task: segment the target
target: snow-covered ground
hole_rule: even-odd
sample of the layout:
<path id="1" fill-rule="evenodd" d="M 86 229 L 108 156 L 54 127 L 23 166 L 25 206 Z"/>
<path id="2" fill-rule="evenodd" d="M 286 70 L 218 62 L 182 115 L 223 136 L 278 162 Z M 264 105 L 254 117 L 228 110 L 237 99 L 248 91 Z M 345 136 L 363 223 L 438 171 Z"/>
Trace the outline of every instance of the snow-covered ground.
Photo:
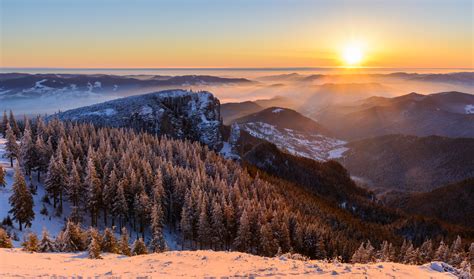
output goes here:
<path id="1" fill-rule="evenodd" d="M 341 157 L 344 152 L 349 149 L 343 146 L 347 143 L 341 140 L 329 137 L 319 134 L 313 134 L 294 130 L 286 128 L 282 128 L 263 122 L 249 122 L 245 123 L 239 124 L 240 128 L 246 131 L 251 135 L 258 138 L 266 140 L 273 143 L 279 148 L 288 152 L 294 155 L 321 161 L 338 158 Z"/>
<path id="2" fill-rule="evenodd" d="M 285 257 L 266 258 L 235 252 L 193 251 L 177 251 L 130 257 L 112 254 L 103 254 L 103 259 L 95 260 L 87 258 L 86 252 L 80 253 L 32 253 L 24 252 L 19 249 L 0 249 L 0 278 L 16 278 L 20 277 L 35 278 L 89 277 L 108 278 L 179 278 L 240 277 L 315 278 L 457 278 L 452 273 L 437 271 L 440 264 L 434 263 L 420 266 L 391 263 L 358 264 L 330 263 L 319 261 L 302 261 L 289 259 Z"/>

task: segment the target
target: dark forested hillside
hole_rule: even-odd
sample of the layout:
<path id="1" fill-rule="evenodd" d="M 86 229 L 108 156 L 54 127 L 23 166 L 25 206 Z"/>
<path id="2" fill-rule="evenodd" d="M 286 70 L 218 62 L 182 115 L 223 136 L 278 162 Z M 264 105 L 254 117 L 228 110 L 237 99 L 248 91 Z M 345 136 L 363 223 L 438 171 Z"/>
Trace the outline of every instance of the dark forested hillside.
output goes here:
<path id="1" fill-rule="evenodd" d="M 429 192 L 412 194 L 395 194 L 389 195 L 385 198 L 387 205 L 400 209 L 411 214 L 417 214 L 430 217 L 437 218 L 446 222 L 462 225 L 467 227 L 474 228 L 474 203 L 474 177 L 460 182 L 441 187 Z"/>
<path id="2" fill-rule="evenodd" d="M 400 135 L 389 135 L 352 142 L 347 145 L 349 149 L 340 161 L 349 171 L 353 175 L 369 180 L 367 185 L 374 190 L 385 191 L 389 190 L 406 191 L 429 191 L 447 184 L 463 180 L 474 176 L 474 138 L 448 138 L 435 136 L 425 137 L 420 137 Z"/>

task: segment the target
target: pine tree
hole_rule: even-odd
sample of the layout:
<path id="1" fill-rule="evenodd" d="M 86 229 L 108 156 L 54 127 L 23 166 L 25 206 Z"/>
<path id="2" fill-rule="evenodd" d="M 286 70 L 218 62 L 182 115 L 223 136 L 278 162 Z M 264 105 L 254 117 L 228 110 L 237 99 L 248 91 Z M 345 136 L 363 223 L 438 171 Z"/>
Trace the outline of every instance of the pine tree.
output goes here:
<path id="1" fill-rule="evenodd" d="M 24 177 L 17 163 L 15 170 L 14 182 L 12 186 L 12 194 L 9 199 L 9 202 L 11 206 L 11 210 L 8 212 L 13 214 L 13 219 L 18 221 L 20 231 L 22 230 L 23 224 L 27 227 L 31 226 L 31 222 L 34 218 L 35 214 L 33 210 L 34 204 L 32 195 L 28 188 Z"/>
<path id="2" fill-rule="evenodd" d="M 210 241 L 211 231 L 210 232 L 211 227 L 210 226 L 209 219 L 207 211 L 207 203 L 205 199 L 201 202 L 201 204 L 199 217 L 198 224 L 198 237 L 200 244 L 202 250 L 202 247 L 206 247 L 207 245 Z"/>
<path id="3" fill-rule="evenodd" d="M 55 252 L 56 250 L 54 244 L 54 243 L 50 238 L 48 231 L 45 229 L 43 229 L 42 234 L 42 238 L 39 245 L 39 251 L 42 252 Z"/>
<path id="4" fill-rule="evenodd" d="M 165 240 L 163 236 L 163 230 L 162 226 L 163 212 L 161 207 L 162 206 L 157 203 L 155 203 L 152 208 L 151 213 L 151 225 L 152 239 L 150 245 L 151 251 L 154 252 L 162 252 L 166 250 L 166 244 Z"/>
<path id="5" fill-rule="evenodd" d="M 38 238 L 35 233 L 29 233 L 26 238 L 24 242 L 23 241 L 22 246 L 25 251 L 32 252 L 38 252 L 39 250 L 39 242 Z"/>
<path id="6" fill-rule="evenodd" d="M 10 124 L 7 124 L 6 136 L 6 140 L 7 140 L 5 145 L 6 157 L 10 159 L 10 164 L 12 168 L 13 166 L 13 160 L 17 158 L 18 158 L 19 152 L 19 147 L 17 143 L 17 139 L 14 132 L 10 126 Z"/>
<path id="7" fill-rule="evenodd" d="M 450 255 L 448 263 L 454 266 L 459 266 L 464 259 L 465 257 L 465 253 L 462 245 L 462 241 L 460 236 L 458 235 L 455 241 L 454 240 L 450 249 Z"/>
<path id="8" fill-rule="evenodd" d="M 13 245 L 11 239 L 8 235 L 6 231 L 2 228 L 0 226 L 0 248 L 13 248 Z"/>
<path id="9" fill-rule="evenodd" d="M 376 259 L 381 262 L 386 262 L 390 261 L 389 249 L 389 245 L 387 241 L 383 241 L 380 249 L 376 254 Z"/>
<path id="10" fill-rule="evenodd" d="M 45 143 L 42 138 L 38 135 L 35 143 L 36 161 L 36 166 L 35 168 L 37 172 L 37 178 L 38 182 L 41 181 L 41 173 L 44 173 L 48 171 L 48 170 L 50 159 L 53 153 L 53 150 L 52 145 L 50 140 L 48 140 L 48 143 Z"/>
<path id="11" fill-rule="evenodd" d="M 278 243 L 274 238 L 273 233 L 271 229 L 271 227 L 269 223 L 265 223 L 260 226 L 260 246 L 259 251 L 260 249 L 260 254 L 270 257 L 275 255 L 277 252 L 279 247 Z"/>
<path id="12" fill-rule="evenodd" d="M 92 228 L 90 230 L 90 234 L 91 240 L 88 247 L 88 252 L 89 258 L 94 259 L 102 259 L 101 255 L 101 242 L 99 234 L 97 230 Z"/>
<path id="13" fill-rule="evenodd" d="M 83 194 L 83 190 L 81 178 L 79 172 L 77 168 L 76 162 L 73 161 L 72 164 L 71 168 L 70 173 L 67 180 L 67 191 L 68 197 L 70 201 L 74 207 L 78 207 L 80 199 Z"/>
<path id="14" fill-rule="evenodd" d="M 134 205 L 135 212 L 136 218 L 139 222 L 139 231 L 142 235 L 142 238 L 144 238 L 144 232 L 146 223 L 149 218 L 150 212 L 150 203 L 148 195 L 146 194 L 144 190 L 141 190 L 141 192 L 135 196 Z"/>
<path id="15" fill-rule="evenodd" d="M 449 249 L 445 243 L 443 242 L 445 241 L 441 241 L 436 251 L 434 256 L 434 260 L 446 262 L 448 258 L 447 256 L 449 253 Z"/>
<path id="16" fill-rule="evenodd" d="M 134 241 L 132 251 L 133 255 L 140 255 L 147 254 L 148 252 L 145 244 L 142 238 L 138 238 L 140 239 Z"/>
<path id="17" fill-rule="evenodd" d="M 459 267 L 459 271 L 458 278 L 461 279 L 472 279 L 473 277 L 472 268 L 472 264 L 466 259 L 462 261 Z"/>
<path id="18" fill-rule="evenodd" d="M 57 245 L 59 249 L 63 252 L 70 252 L 83 251 L 85 248 L 85 239 L 84 232 L 81 230 L 80 225 L 75 223 L 70 220 L 67 221 L 66 228 L 62 232 L 61 237 L 58 236 L 59 239 Z"/>
<path id="19" fill-rule="evenodd" d="M 249 217 L 246 209 L 244 207 L 244 209 L 240 218 L 239 227 L 237 232 L 237 236 L 235 240 L 234 245 L 238 251 L 249 253 L 253 252 L 252 251 L 252 235 Z"/>
<path id="20" fill-rule="evenodd" d="M 35 145 L 32 139 L 32 134 L 30 126 L 28 119 L 25 124 L 25 129 L 23 135 L 21 139 L 19 150 L 19 160 L 22 168 L 26 174 L 26 175 L 30 175 L 32 170 L 36 164 L 36 158 Z"/>
<path id="21" fill-rule="evenodd" d="M 63 161 L 62 152 L 56 152 L 56 155 L 52 156 L 49 164 L 47 176 L 45 182 L 45 188 L 48 193 L 53 199 L 53 207 L 56 208 L 59 201 L 59 206 L 58 213 L 62 213 L 62 197 L 65 190 L 67 186 L 67 178 L 68 176 L 66 167 Z"/>
<path id="22" fill-rule="evenodd" d="M 119 253 L 119 250 L 117 241 L 113 232 L 112 229 L 108 228 L 106 228 L 104 232 L 104 235 L 102 241 L 102 250 L 103 252 L 116 253 L 116 254 Z"/>
<path id="23" fill-rule="evenodd" d="M 225 233 L 225 228 L 223 212 L 221 207 L 218 201 L 216 199 L 212 204 L 211 226 L 212 230 L 211 229 L 212 244 L 213 242 L 215 248 L 218 249 L 222 249 L 222 244 L 224 243 Z"/>
<path id="24" fill-rule="evenodd" d="M 5 178 L 6 176 L 6 172 L 2 166 L 0 164 L 0 187 L 4 187 L 6 186 L 6 182 Z"/>
<path id="25" fill-rule="evenodd" d="M 120 252 L 122 255 L 131 256 L 131 250 L 129 244 L 129 239 L 127 230 L 124 226 L 121 230 L 121 235 L 119 243 L 119 248 Z"/>
<path id="26" fill-rule="evenodd" d="M 21 132 L 20 130 L 17 122 L 12 111 L 10 109 L 9 124 L 10 125 L 11 125 L 12 130 L 17 138 L 19 138 L 21 136 Z"/>
<path id="27" fill-rule="evenodd" d="M 3 135 L 3 138 L 7 137 L 6 136 L 6 132 L 8 123 L 8 119 L 6 111 L 3 112 L 2 123 L 0 125 L 0 133 L 4 134 Z"/>
<path id="28" fill-rule="evenodd" d="M 356 250 L 352 256 L 351 261 L 351 263 L 367 263 L 366 260 L 366 252 L 363 241 L 357 250 Z"/>
<path id="29" fill-rule="evenodd" d="M 121 227 L 123 227 L 125 219 L 126 219 L 128 210 L 128 206 L 124 191 L 124 186 L 128 185 L 128 180 L 124 179 L 119 182 L 117 187 L 117 191 L 114 197 L 112 208 L 112 211 L 113 215 L 119 219 L 119 223 Z"/>
<path id="30" fill-rule="evenodd" d="M 403 262 L 401 263 L 410 264 L 416 264 L 417 262 L 418 254 L 417 256 L 417 251 L 414 247 L 412 243 L 410 242 L 406 250 L 405 254 L 403 258 Z"/>
<path id="31" fill-rule="evenodd" d="M 92 158 L 89 158 L 88 162 L 87 171 L 86 183 L 88 188 L 88 206 L 91 216 L 91 226 L 97 226 L 98 222 L 98 217 L 99 213 L 102 203 L 102 188 L 101 181 L 98 176 L 94 162 Z"/>
<path id="32" fill-rule="evenodd" d="M 422 262 L 423 263 L 429 262 L 432 260 L 433 256 L 433 249 L 432 242 L 429 238 L 429 240 L 424 241 L 420 248 L 420 259 Z"/>
<path id="33" fill-rule="evenodd" d="M 114 167 L 110 173 L 104 187 L 103 196 L 104 208 L 109 208 L 113 210 L 109 210 L 109 211 L 112 216 L 112 226 L 114 226 L 115 219 L 115 215 L 113 209 L 113 205 L 114 199 L 117 193 L 117 188 L 118 180 L 115 167 Z"/>
<path id="34" fill-rule="evenodd" d="M 468 255 L 468 258 L 471 265 L 474 265 L 474 242 L 470 244 Z"/>

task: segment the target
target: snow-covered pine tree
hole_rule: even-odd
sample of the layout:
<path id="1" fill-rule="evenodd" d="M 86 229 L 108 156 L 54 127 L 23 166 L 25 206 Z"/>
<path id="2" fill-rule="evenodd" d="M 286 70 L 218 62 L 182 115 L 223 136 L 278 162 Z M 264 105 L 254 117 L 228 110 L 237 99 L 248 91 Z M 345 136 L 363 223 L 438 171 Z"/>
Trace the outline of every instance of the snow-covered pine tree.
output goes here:
<path id="1" fill-rule="evenodd" d="M 213 245 L 215 249 L 222 249 L 225 238 L 225 228 L 223 212 L 222 208 L 217 198 L 215 198 L 212 203 L 211 212 L 211 245 Z"/>
<path id="2" fill-rule="evenodd" d="M 20 164 L 23 170 L 26 175 L 30 175 L 32 170 L 36 164 L 36 154 L 35 145 L 32 138 L 32 134 L 31 130 L 30 123 L 27 118 L 25 126 L 24 132 L 20 142 L 19 153 L 19 158 Z"/>
<path id="3" fill-rule="evenodd" d="M 449 255 L 449 250 L 448 246 L 443 242 L 445 241 L 441 241 L 436 251 L 434 256 L 434 260 L 446 262 L 448 258 L 447 256 Z"/>
<path id="4" fill-rule="evenodd" d="M 61 251 L 66 252 L 70 252 L 83 251 L 85 248 L 85 235 L 80 226 L 80 225 L 75 223 L 68 219 L 66 227 L 62 233 L 61 237 L 58 244 L 61 248 Z"/>
<path id="5" fill-rule="evenodd" d="M 53 207 L 56 209 L 59 201 L 59 205 L 57 213 L 62 213 L 62 197 L 65 190 L 67 186 L 67 179 L 68 175 L 66 167 L 63 161 L 62 152 L 56 152 L 56 154 L 52 156 L 48 166 L 48 170 L 45 182 L 45 188 L 48 193 L 53 199 Z"/>
<path id="6" fill-rule="evenodd" d="M 99 233 L 95 228 L 91 228 L 89 232 L 91 239 L 87 251 L 88 249 L 88 252 L 89 258 L 94 259 L 100 259 L 102 258 L 100 254 L 101 254 L 101 242 L 100 238 Z"/>
<path id="7" fill-rule="evenodd" d="M 412 243 L 410 242 L 409 242 L 403 258 L 403 262 L 401 263 L 410 264 L 416 264 L 418 260 L 419 254 L 419 250 L 415 249 Z"/>
<path id="8" fill-rule="evenodd" d="M 127 201 L 125 196 L 124 187 L 128 187 L 128 181 L 125 177 L 124 179 L 120 180 L 117 186 L 117 191 L 114 197 L 112 207 L 112 211 L 114 216 L 118 218 L 119 223 L 120 227 L 123 227 L 127 217 L 128 210 L 128 206 Z"/>
<path id="9" fill-rule="evenodd" d="M 17 122 L 11 109 L 10 111 L 9 119 L 9 123 L 11 126 L 12 130 L 14 133 L 17 139 L 21 137 L 21 132 Z"/>
<path id="10" fill-rule="evenodd" d="M 357 250 L 356 250 L 352 256 L 351 261 L 351 263 L 367 263 L 365 262 L 366 258 L 366 252 L 363 241 Z"/>
<path id="11" fill-rule="evenodd" d="M 207 207 L 207 197 L 203 197 L 202 201 L 201 202 L 199 215 L 198 226 L 198 238 L 200 246 L 200 249 L 207 246 L 210 242 L 211 236 L 211 228 L 209 220 L 208 212 Z"/>
<path id="12" fill-rule="evenodd" d="M 459 271 L 458 278 L 461 279 L 471 279 L 473 278 L 473 274 L 472 271 L 473 265 L 466 259 L 462 261 L 459 267 Z"/>
<path id="13" fill-rule="evenodd" d="M 145 226 L 150 218 L 150 200 L 148 196 L 142 188 L 139 193 L 135 195 L 134 203 L 135 215 L 137 221 L 138 219 L 139 225 L 139 231 L 144 239 L 145 235 Z"/>
<path id="14" fill-rule="evenodd" d="M 83 184 L 75 161 L 73 161 L 67 181 L 67 193 L 70 203 L 71 201 L 72 206 L 76 207 L 79 206 L 80 199 L 84 192 L 83 188 Z"/>
<path id="15" fill-rule="evenodd" d="M 108 228 L 107 227 L 104 231 L 104 234 L 102 240 L 102 250 L 103 252 L 114 253 L 119 253 L 119 249 L 118 244 L 112 229 Z"/>
<path id="16" fill-rule="evenodd" d="M 96 167 L 94 161 L 92 157 L 88 158 L 87 171 L 86 184 L 88 188 L 88 208 L 91 215 L 91 226 L 98 226 L 98 219 L 100 210 L 102 203 L 102 188 L 101 181 L 97 174 Z"/>
<path id="17" fill-rule="evenodd" d="M 105 183 L 103 194 L 103 198 L 104 208 L 109 208 L 108 212 L 109 212 L 112 218 L 112 226 L 116 225 L 115 224 L 115 213 L 113 210 L 113 202 L 115 197 L 117 193 L 117 188 L 118 180 L 116 172 L 116 168 L 117 167 L 113 166 L 109 176 Z"/>
<path id="18" fill-rule="evenodd" d="M 397 262 L 399 262 L 403 263 L 404 261 L 405 256 L 409 245 L 405 238 L 404 239 L 398 255 L 397 258 Z"/>
<path id="19" fill-rule="evenodd" d="M 6 138 L 5 151 L 6 151 L 5 155 L 9 160 L 10 158 L 10 164 L 12 168 L 13 166 L 13 160 L 17 158 L 18 158 L 19 152 L 19 147 L 17 143 L 17 138 L 13 130 L 10 125 L 11 124 L 7 124 L 6 134 Z"/>
<path id="20" fill-rule="evenodd" d="M 7 137 L 6 136 L 6 132 L 8 123 L 8 119 L 6 111 L 4 110 L 1 124 L 0 125 L 0 133 L 4 134 L 3 135 L 3 138 Z"/>
<path id="21" fill-rule="evenodd" d="M 12 213 L 14 220 L 18 221 L 20 231 L 22 230 L 23 224 L 27 227 L 31 226 L 31 223 L 34 218 L 35 214 L 33 210 L 34 204 L 33 197 L 27 186 L 25 179 L 21 170 L 17 162 L 15 169 L 14 182 L 12 186 L 12 194 L 9 199 L 9 202 L 11 206 L 9 213 Z"/>
<path id="22" fill-rule="evenodd" d="M 141 255 L 146 254 L 148 253 L 147 248 L 142 238 L 140 238 L 134 241 L 132 251 L 133 255 Z"/>
<path id="23" fill-rule="evenodd" d="M 389 245 L 387 241 L 385 240 L 384 240 L 381 245 L 381 249 L 376 252 L 376 257 L 377 261 L 382 262 L 388 262 L 389 260 Z"/>
<path id="24" fill-rule="evenodd" d="M 37 172 L 37 177 L 38 181 L 41 181 L 41 173 L 44 173 L 48 171 L 48 170 L 50 159 L 53 153 L 51 142 L 49 139 L 47 143 L 46 143 L 41 136 L 38 135 L 35 144 L 36 159 L 36 164 L 35 168 Z"/>
<path id="25" fill-rule="evenodd" d="M 433 248 L 431 239 L 428 239 L 424 241 L 420 247 L 420 259 L 422 262 L 423 263 L 429 262 L 432 260 L 433 256 Z"/>
<path id="26" fill-rule="evenodd" d="M 0 227 L 0 248 L 12 248 L 13 246 L 12 241 L 8 234 L 7 233 L 4 229 Z"/>
<path id="27" fill-rule="evenodd" d="M 468 259 L 471 265 L 474 265 L 474 242 L 470 244 L 468 255 Z"/>
<path id="28" fill-rule="evenodd" d="M 277 252 L 279 247 L 278 243 L 274 238 L 271 226 L 268 222 L 264 222 L 260 227 L 260 241 L 259 254 L 270 257 L 274 256 Z"/>
<path id="29" fill-rule="evenodd" d="M 6 181 L 5 176 L 6 178 L 6 172 L 4 168 L 0 165 L 0 187 L 5 187 L 6 185 Z"/>
<path id="30" fill-rule="evenodd" d="M 152 252 L 162 252 L 166 250 L 167 249 L 166 244 L 166 242 L 163 235 L 163 226 L 162 222 L 163 218 L 163 211 L 160 204 L 159 205 L 156 201 L 152 208 L 151 213 L 151 227 L 152 239 L 150 243 L 150 248 Z"/>
<path id="31" fill-rule="evenodd" d="M 31 232 L 26 237 L 23 243 L 22 242 L 22 246 L 25 251 L 32 252 L 38 252 L 39 250 L 39 242 L 38 238 L 35 233 Z"/>
<path id="32" fill-rule="evenodd" d="M 249 217 L 246 209 L 245 207 L 240 218 L 238 231 L 237 232 L 237 236 L 234 242 L 234 245 L 238 251 L 249 253 L 253 252 L 252 251 L 252 235 Z"/>
<path id="33" fill-rule="evenodd" d="M 450 264 L 454 266 L 459 266 L 466 256 L 464 249 L 463 249 L 461 237 L 458 235 L 456 239 L 453 242 L 450 249 L 450 256 L 448 262 Z"/>
<path id="34" fill-rule="evenodd" d="M 127 230 L 124 226 L 121 230 L 121 235 L 119 243 L 119 250 L 122 255 L 130 256 L 132 255 L 129 243 L 129 239 Z"/>
<path id="35" fill-rule="evenodd" d="M 47 230 L 44 228 L 42 232 L 42 237 L 40 241 L 39 247 L 39 251 L 42 252 L 55 252 L 56 250 L 54 243 L 51 239 Z"/>

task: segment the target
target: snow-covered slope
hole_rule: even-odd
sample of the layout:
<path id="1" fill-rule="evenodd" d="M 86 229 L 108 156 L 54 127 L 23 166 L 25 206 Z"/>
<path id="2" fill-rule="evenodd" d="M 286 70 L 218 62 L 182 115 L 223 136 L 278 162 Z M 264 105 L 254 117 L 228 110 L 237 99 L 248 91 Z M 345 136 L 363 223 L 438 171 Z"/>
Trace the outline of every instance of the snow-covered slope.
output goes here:
<path id="1" fill-rule="evenodd" d="M 330 263 L 318 261 L 308 261 L 294 260 L 284 256 L 272 258 L 261 257 L 235 252 L 191 251 L 177 251 L 131 257 L 111 254 L 105 254 L 101 260 L 88 259 L 86 253 L 29 253 L 16 249 L 0 249 L 0 278 L 16 278 L 20 277 L 35 278 L 67 277 L 132 278 L 181 278 L 238 277 L 253 278 L 257 277 L 284 278 L 418 278 L 457 278 L 453 273 L 445 272 L 442 263 L 433 263 L 420 266 L 399 264 L 395 263 L 353 264 Z"/>
<path id="2" fill-rule="evenodd" d="M 61 120 L 65 120 L 91 123 L 113 127 L 128 127 L 147 131 L 155 134 L 166 135 L 181 139 L 185 138 L 202 142 L 214 150 L 222 147 L 222 138 L 220 130 L 222 124 L 220 114 L 220 104 L 218 99 L 208 92 L 201 92 L 195 93 L 185 90 L 175 89 L 124 98 L 103 103 L 62 112 L 57 115 Z"/>
<path id="3" fill-rule="evenodd" d="M 251 136 L 268 141 L 275 144 L 279 148 L 295 155 L 316 160 L 324 160 L 338 158 L 348 149 L 344 146 L 347 142 L 331 137 L 329 132 L 319 124 L 291 109 L 272 107 L 250 115 L 237 119 L 235 123 L 232 127 L 232 135 L 237 134 L 236 128 L 248 132 Z"/>
<path id="4" fill-rule="evenodd" d="M 53 207 L 41 201 L 42 198 L 45 194 L 44 187 L 35 181 L 32 182 L 39 187 L 37 187 L 37 194 L 33 196 L 35 217 L 30 228 L 23 229 L 23 231 L 19 231 L 15 222 L 15 228 L 11 231 L 19 238 L 13 242 L 14 246 L 19 247 L 21 242 L 23 241 L 23 234 L 33 232 L 40 236 L 43 228 L 47 228 L 51 235 L 55 236 L 60 232 L 64 225 L 64 219 L 61 217 L 55 217 Z M 0 221 L 7 217 L 9 210 L 11 209 L 9 199 L 12 193 L 11 189 L 13 183 L 14 169 L 10 167 L 10 159 L 4 158 L 5 150 L 5 143 L 6 141 L 0 133 L 0 165 L 7 171 L 6 182 L 6 188 L 0 187 Z M 47 216 L 40 213 L 43 206 L 43 203 L 50 214 Z M 67 216 L 69 209 L 66 204 L 64 212 Z"/>

